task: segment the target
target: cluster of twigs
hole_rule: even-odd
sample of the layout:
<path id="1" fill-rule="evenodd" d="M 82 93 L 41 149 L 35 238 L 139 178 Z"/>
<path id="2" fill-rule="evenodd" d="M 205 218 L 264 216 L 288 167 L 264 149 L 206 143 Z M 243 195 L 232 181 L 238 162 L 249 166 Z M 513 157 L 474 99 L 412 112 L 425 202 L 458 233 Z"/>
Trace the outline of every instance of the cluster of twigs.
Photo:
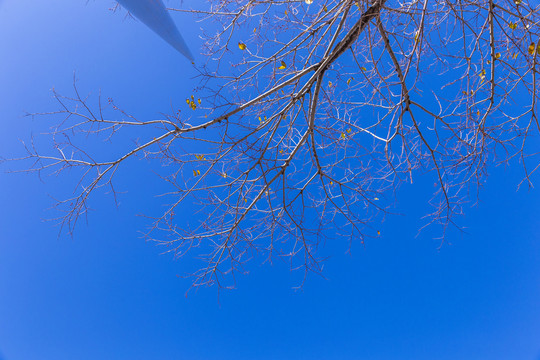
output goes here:
<path id="1" fill-rule="evenodd" d="M 539 163 L 529 139 L 540 132 L 537 111 L 538 92 L 536 75 L 540 53 L 539 8 L 532 2 L 508 0 L 417 0 L 407 1 L 375 0 L 209 0 L 195 9 L 170 9 L 196 15 L 205 27 L 203 52 L 207 60 L 204 65 L 197 65 L 201 84 L 194 94 L 187 94 L 187 110 L 157 120 L 141 121 L 115 108 L 113 103 L 100 104 L 95 111 L 77 91 L 73 99 L 56 95 L 65 119 L 55 130 L 55 138 L 74 132 L 112 135 L 126 128 L 153 128 L 161 133 L 114 159 L 97 160 L 65 135 L 56 155 L 46 155 L 30 147 L 28 157 L 36 161 L 35 170 L 82 168 L 84 173 L 74 198 L 59 202 L 67 211 L 62 220 L 70 233 L 77 219 L 86 212 L 88 199 L 98 187 L 109 186 L 119 166 L 129 158 L 140 154 L 166 163 L 164 176 L 172 188 L 165 198 L 171 201 L 163 215 L 154 219 L 147 237 L 163 244 L 176 255 L 192 254 L 201 257 L 205 265 L 193 273 L 193 285 L 231 286 L 230 278 L 255 256 L 266 259 L 289 258 L 292 267 L 319 273 L 322 262 L 317 250 L 326 237 L 346 237 L 351 241 L 377 235 L 372 220 L 392 205 L 384 199 L 404 182 L 413 181 L 416 171 L 431 172 L 437 184 L 429 219 L 446 229 L 463 210 L 463 205 L 475 195 L 487 174 L 486 166 L 518 160 L 524 171 L 524 182 L 530 186 Z M 198 223 L 183 221 L 185 210 L 196 204 Z M 103 115 L 112 108 L 111 118 Z"/>

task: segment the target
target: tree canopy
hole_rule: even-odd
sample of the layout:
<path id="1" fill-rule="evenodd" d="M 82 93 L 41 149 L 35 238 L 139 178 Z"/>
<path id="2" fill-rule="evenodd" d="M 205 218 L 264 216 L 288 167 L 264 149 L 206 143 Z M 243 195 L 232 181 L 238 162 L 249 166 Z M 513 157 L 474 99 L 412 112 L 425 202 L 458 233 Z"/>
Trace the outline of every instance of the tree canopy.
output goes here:
<path id="1" fill-rule="evenodd" d="M 111 186 L 114 175 L 128 158 L 140 156 L 162 164 L 162 175 L 166 183 L 163 198 L 168 207 L 161 216 L 152 220 L 147 235 L 177 255 L 199 256 L 204 264 L 193 272 L 193 285 L 232 286 L 235 272 L 242 271 L 250 259 L 290 258 L 291 267 L 319 273 L 321 260 L 318 250 L 325 239 L 330 237 L 362 242 L 379 234 L 373 222 L 392 208 L 392 194 L 420 173 L 429 173 L 436 184 L 428 223 L 441 225 L 441 237 L 463 212 L 465 203 L 474 202 L 491 165 L 515 163 L 523 172 L 523 185 L 532 186 L 533 176 L 539 165 L 535 147 L 540 126 L 537 115 L 537 71 L 540 54 L 539 7 L 534 2 L 499 0 L 467 1 L 420 0 L 406 1 L 377 0 L 211 0 L 186 8 L 170 9 L 199 19 L 203 43 L 194 63 L 199 75 L 193 94 L 186 94 L 186 107 L 155 120 L 139 119 L 109 101 L 92 102 L 75 90 L 75 96 L 54 95 L 62 106 L 55 116 L 65 116 L 55 129 L 56 154 L 46 154 L 28 147 L 28 157 L 36 161 L 35 171 L 78 169 L 82 172 L 75 197 L 58 202 L 66 212 L 61 221 L 71 233 L 78 218 L 86 213 L 88 200 L 97 188 Z M 118 158 L 98 159 L 84 149 L 84 136 L 109 137 L 114 141 L 127 128 L 137 128 L 144 140 Z M 182 214 L 195 208 L 200 222 L 185 223 Z"/>

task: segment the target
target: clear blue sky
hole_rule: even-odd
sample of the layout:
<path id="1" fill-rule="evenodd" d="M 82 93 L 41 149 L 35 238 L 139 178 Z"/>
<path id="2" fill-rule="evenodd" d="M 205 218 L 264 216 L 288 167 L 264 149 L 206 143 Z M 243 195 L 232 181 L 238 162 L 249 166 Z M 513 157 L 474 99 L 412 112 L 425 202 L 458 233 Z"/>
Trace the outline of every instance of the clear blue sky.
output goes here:
<path id="1" fill-rule="evenodd" d="M 159 210 L 159 199 L 154 198 L 163 184 L 148 171 L 149 164 L 133 162 L 120 175 L 120 205 L 117 209 L 110 198 L 95 199 L 88 226 L 82 223 L 73 239 L 57 236 L 57 228 L 41 219 L 53 217 L 49 195 L 64 195 L 76 179 L 48 177 L 41 182 L 35 176 L 4 173 L 11 165 L 0 166 L 0 357 L 6 360 L 167 359 L 451 359 L 540 359 L 540 192 L 525 189 L 515 192 L 521 174 L 518 169 L 493 169 L 478 206 L 468 210 L 461 223 L 467 227 L 468 235 L 450 234 L 451 243 L 438 250 L 435 228 L 414 237 L 427 211 L 429 180 L 419 177 L 415 184 L 403 187 L 396 210 L 405 215 L 391 217 L 381 224 L 381 238 L 353 247 L 352 256 L 346 255 L 347 244 L 336 241 L 327 244 L 326 251 L 332 255 L 325 265 L 326 280 L 312 275 L 301 293 L 292 290 L 302 274 L 290 273 L 286 264 L 262 265 L 252 263 L 249 276 L 238 278 L 238 290 L 223 293 L 218 304 L 215 290 L 202 290 L 183 297 L 190 281 L 176 277 L 192 268 L 192 260 L 175 261 L 138 235 L 145 222 L 135 215 Z M 195 85 L 190 63 L 141 24 L 107 10 L 115 4 L 112 0 L 4 0 L 0 4 L 0 156 L 9 157 L 23 154 L 19 139 L 27 141 L 33 132 L 42 148 L 47 148 L 47 139 L 39 135 L 52 125 L 46 118 L 33 119 L 22 117 L 24 112 L 55 110 L 50 88 L 69 94 L 74 70 L 84 93 L 101 91 L 141 118 L 158 116 L 158 112 L 170 112 L 170 105 L 182 104 Z M 189 16 L 173 15 L 193 53 L 198 53 L 198 25 Z"/>

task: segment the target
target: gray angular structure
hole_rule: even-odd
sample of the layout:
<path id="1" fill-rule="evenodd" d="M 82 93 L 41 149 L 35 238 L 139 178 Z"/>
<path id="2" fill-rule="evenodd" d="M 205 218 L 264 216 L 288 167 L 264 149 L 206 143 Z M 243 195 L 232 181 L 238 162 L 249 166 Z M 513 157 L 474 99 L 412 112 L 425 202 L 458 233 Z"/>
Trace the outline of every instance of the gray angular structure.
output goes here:
<path id="1" fill-rule="evenodd" d="M 142 22 L 182 54 L 192 62 L 194 61 L 193 56 L 171 17 L 162 1 L 163 0 L 117 0 L 119 4 L 130 12 L 134 16 Z"/>

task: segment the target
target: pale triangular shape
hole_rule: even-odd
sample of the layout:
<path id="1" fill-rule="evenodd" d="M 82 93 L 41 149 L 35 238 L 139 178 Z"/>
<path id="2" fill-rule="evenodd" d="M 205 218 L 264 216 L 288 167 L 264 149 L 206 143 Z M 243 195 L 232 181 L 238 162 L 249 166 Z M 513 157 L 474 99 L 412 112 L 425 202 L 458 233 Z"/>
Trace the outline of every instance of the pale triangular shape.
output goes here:
<path id="1" fill-rule="evenodd" d="M 194 61 L 193 56 L 163 3 L 162 0 L 117 0 L 119 4 L 125 8 L 134 16 L 156 33 L 182 54 L 187 57 L 190 61 Z"/>

